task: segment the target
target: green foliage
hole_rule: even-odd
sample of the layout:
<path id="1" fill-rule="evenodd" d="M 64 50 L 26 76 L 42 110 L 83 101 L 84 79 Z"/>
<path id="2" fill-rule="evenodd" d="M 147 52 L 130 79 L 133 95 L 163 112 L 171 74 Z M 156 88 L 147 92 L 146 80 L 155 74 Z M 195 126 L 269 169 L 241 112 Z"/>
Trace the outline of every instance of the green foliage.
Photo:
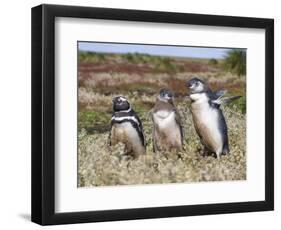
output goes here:
<path id="1" fill-rule="evenodd" d="M 101 63 L 106 61 L 106 55 L 102 53 L 88 52 L 79 52 L 79 62 L 90 62 Z"/>
<path id="2" fill-rule="evenodd" d="M 134 63 L 136 62 L 135 58 L 136 56 L 131 53 L 126 53 L 128 54 L 124 54 L 123 56 L 126 60 L 127 58 L 127 61 Z"/>
<path id="3" fill-rule="evenodd" d="M 209 66 L 210 65 L 216 66 L 218 64 L 218 60 L 214 58 L 211 58 L 208 62 Z"/>
<path id="4" fill-rule="evenodd" d="M 110 115 L 111 117 L 111 115 L 105 112 L 97 111 L 80 111 L 78 115 L 78 126 L 79 130 L 83 129 L 83 128 L 89 131 L 89 130 L 98 129 L 105 129 L 109 127 Z"/>
<path id="5" fill-rule="evenodd" d="M 156 71 L 165 72 L 173 72 L 171 73 L 177 72 L 177 67 L 176 65 L 172 63 L 171 59 L 167 57 L 159 57 L 156 62 L 155 65 L 155 69 Z"/>
<path id="6" fill-rule="evenodd" d="M 129 62 L 135 64 L 151 64 L 156 72 L 171 72 L 173 73 L 178 71 L 178 70 L 177 66 L 173 63 L 172 62 L 171 58 L 167 57 L 153 56 L 147 54 L 133 53 L 126 53 L 121 56 Z"/>
<path id="7" fill-rule="evenodd" d="M 245 75 L 246 73 L 246 52 L 245 50 L 237 49 L 233 49 L 228 52 L 226 56 L 223 64 L 226 71 L 228 71 L 238 75 L 238 76 Z"/>
<path id="8" fill-rule="evenodd" d="M 135 52 L 137 53 L 127 53 L 122 55 L 123 58 L 127 60 L 127 61 L 135 64 L 142 63 L 146 63 L 151 62 L 152 57 L 150 55 L 142 54 Z"/>
<path id="9" fill-rule="evenodd" d="M 243 96 L 242 97 L 236 100 L 235 100 L 229 104 L 229 107 L 234 108 L 239 111 L 243 114 L 247 113 L 246 112 L 246 98 L 247 97 Z"/>
<path id="10" fill-rule="evenodd" d="M 246 97 L 244 96 L 238 100 L 237 103 L 238 108 L 239 108 L 244 115 L 246 112 Z"/>

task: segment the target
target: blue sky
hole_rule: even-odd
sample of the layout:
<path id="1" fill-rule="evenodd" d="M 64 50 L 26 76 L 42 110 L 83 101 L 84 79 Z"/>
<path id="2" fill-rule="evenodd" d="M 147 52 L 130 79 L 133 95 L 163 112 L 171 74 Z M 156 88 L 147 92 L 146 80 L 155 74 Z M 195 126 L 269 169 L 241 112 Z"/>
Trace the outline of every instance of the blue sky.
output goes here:
<path id="1" fill-rule="evenodd" d="M 195 58 L 214 58 L 219 59 L 223 58 L 226 53 L 229 49 L 221 48 L 207 48 L 203 47 L 171 46 L 146 45 L 142 45 L 115 43 L 106 43 L 84 42 L 79 42 L 78 45 L 79 51 L 87 51 L 107 53 L 134 53 L 134 52 L 153 55 L 164 56 L 190 57 Z"/>

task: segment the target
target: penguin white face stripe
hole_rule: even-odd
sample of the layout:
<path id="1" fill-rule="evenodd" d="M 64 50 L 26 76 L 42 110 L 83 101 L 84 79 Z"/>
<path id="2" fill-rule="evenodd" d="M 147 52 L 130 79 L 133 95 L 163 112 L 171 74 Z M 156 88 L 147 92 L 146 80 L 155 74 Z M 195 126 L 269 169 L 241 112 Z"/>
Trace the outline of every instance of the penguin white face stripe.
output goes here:
<path id="1" fill-rule="evenodd" d="M 139 125 L 139 123 L 137 119 L 135 117 L 131 116 L 117 117 L 113 116 L 111 120 L 116 121 L 130 120 L 134 122 Z"/>
<path id="2" fill-rule="evenodd" d="M 127 99 L 123 97 L 120 96 L 119 99 L 123 102 L 127 101 Z"/>

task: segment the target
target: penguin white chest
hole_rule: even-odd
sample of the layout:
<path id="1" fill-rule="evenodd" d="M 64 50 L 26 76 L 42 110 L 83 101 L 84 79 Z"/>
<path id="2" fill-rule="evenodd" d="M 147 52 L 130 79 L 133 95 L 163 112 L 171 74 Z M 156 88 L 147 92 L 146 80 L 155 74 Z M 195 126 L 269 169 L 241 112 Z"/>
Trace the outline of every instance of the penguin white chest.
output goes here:
<path id="1" fill-rule="evenodd" d="M 161 146 L 160 148 L 170 147 L 181 148 L 182 144 L 182 140 L 180 127 L 176 120 L 176 115 L 175 111 L 168 111 L 162 110 L 164 111 L 159 110 L 161 111 L 158 111 L 153 114 L 154 126 L 156 142 Z"/>
<path id="2" fill-rule="evenodd" d="M 164 129 L 175 128 L 176 126 L 175 116 L 175 112 L 173 111 L 160 110 L 153 114 L 153 117 L 154 121 L 160 129 Z"/>
<path id="3" fill-rule="evenodd" d="M 201 100 L 203 101 L 194 102 L 192 105 L 191 109 L 194 120 L 195 125 L 197 129 L 197 130 L 202 138 L 202 140 L 205 144 L 206 145 L 214 151 L 217 152 L 221 152 L 223 147 L 223 139 L 219 124 L 219 117 L 220 115 L 217 109 L 210 106 L 208 102 Z"/>
<path id="4" fill-rule="evenodd" d="M 218 125 L 218 113 L 214 108 L 213 110 L 210 106 L 206 106 L 206 108 L 204 108 L 196 112 L 198 117 L 199 122 L 203 124 L 211 130 L 215 131 L 214 132 L 214 135 L 218 130 L 219 126 Z"/>
<path id="5" fill-rule="evenodd" d="M 181 139 L 180 127 L 176 121 L 176 116 L 175 111 L 171 111 L 161 110 L 153 114 L 153 119 L 158 131 L 162 133 L 165 133 L 165 136 L 169 136 L 169 139 L 176 141 Z"/>
<path id="6" fill-rule="evenodd" d="M 136 130 L 132 125 L 130 122 L 125 122 L 120 124 L 115 124 L 114 127 L 115 125 L 114 129 L 115 135 L 119 137 L 118 139 L 122 142 L 126 142 L 128 141 L 139 145 L 140 141 L 138 134 Z"/>

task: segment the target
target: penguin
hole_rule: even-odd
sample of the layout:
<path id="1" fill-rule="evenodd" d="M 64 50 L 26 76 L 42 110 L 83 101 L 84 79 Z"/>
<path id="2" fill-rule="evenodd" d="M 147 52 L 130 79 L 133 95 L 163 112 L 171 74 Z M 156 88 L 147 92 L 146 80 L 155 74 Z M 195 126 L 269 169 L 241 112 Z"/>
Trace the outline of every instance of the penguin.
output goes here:
<path id="1" fill-rule="evenodd" d="M 177 150 L 181 150 L 183 147 L 183 130 L 180 117 L 176 107 L 175 106 L 173 100 L 173 93 L 168 89 L 161 89 L 159 94 L 157 97 L 155 105 L 152 110 L 153 130 L 153 151 L 156 152 L 161 150 L 168 151 L 173 149 Z"/>
<path id="2" fill-rule="evenodd" d="M 204 147 L 204 153 L 215 153 L 218 159 L 223 153 L 224 155 L 229 153 L 228 130 L 225 118 L 221 109 L 220 110 L 220 105 L 234 100 L 240 98 L 240 96 L 236 96 L 232 97 L 224 98 L 223 97 L 227 91 L 226 90 L 212 91 L 205 82 L 195 77 L 190 80 L 186 84 L 189 90 L 189 96 L 191 100 L 191 111 L 193 119 L 195 129 Z"/>
<path id="3" fill-rule="evenodd" d="M 111 120 L 111 126 L 109 138 L 109 146 L 113 146 L 120 142 L 125 145 L 125 154 L 133 157 L 137 157 L 142 154 L 146 153 L 146 145 L 141 121 L 138 116 L 132 108 L 128 100 L 122 96 L 118 96 L 113 98 L 112 103 L 113 101 L 113 114 Z"/>

